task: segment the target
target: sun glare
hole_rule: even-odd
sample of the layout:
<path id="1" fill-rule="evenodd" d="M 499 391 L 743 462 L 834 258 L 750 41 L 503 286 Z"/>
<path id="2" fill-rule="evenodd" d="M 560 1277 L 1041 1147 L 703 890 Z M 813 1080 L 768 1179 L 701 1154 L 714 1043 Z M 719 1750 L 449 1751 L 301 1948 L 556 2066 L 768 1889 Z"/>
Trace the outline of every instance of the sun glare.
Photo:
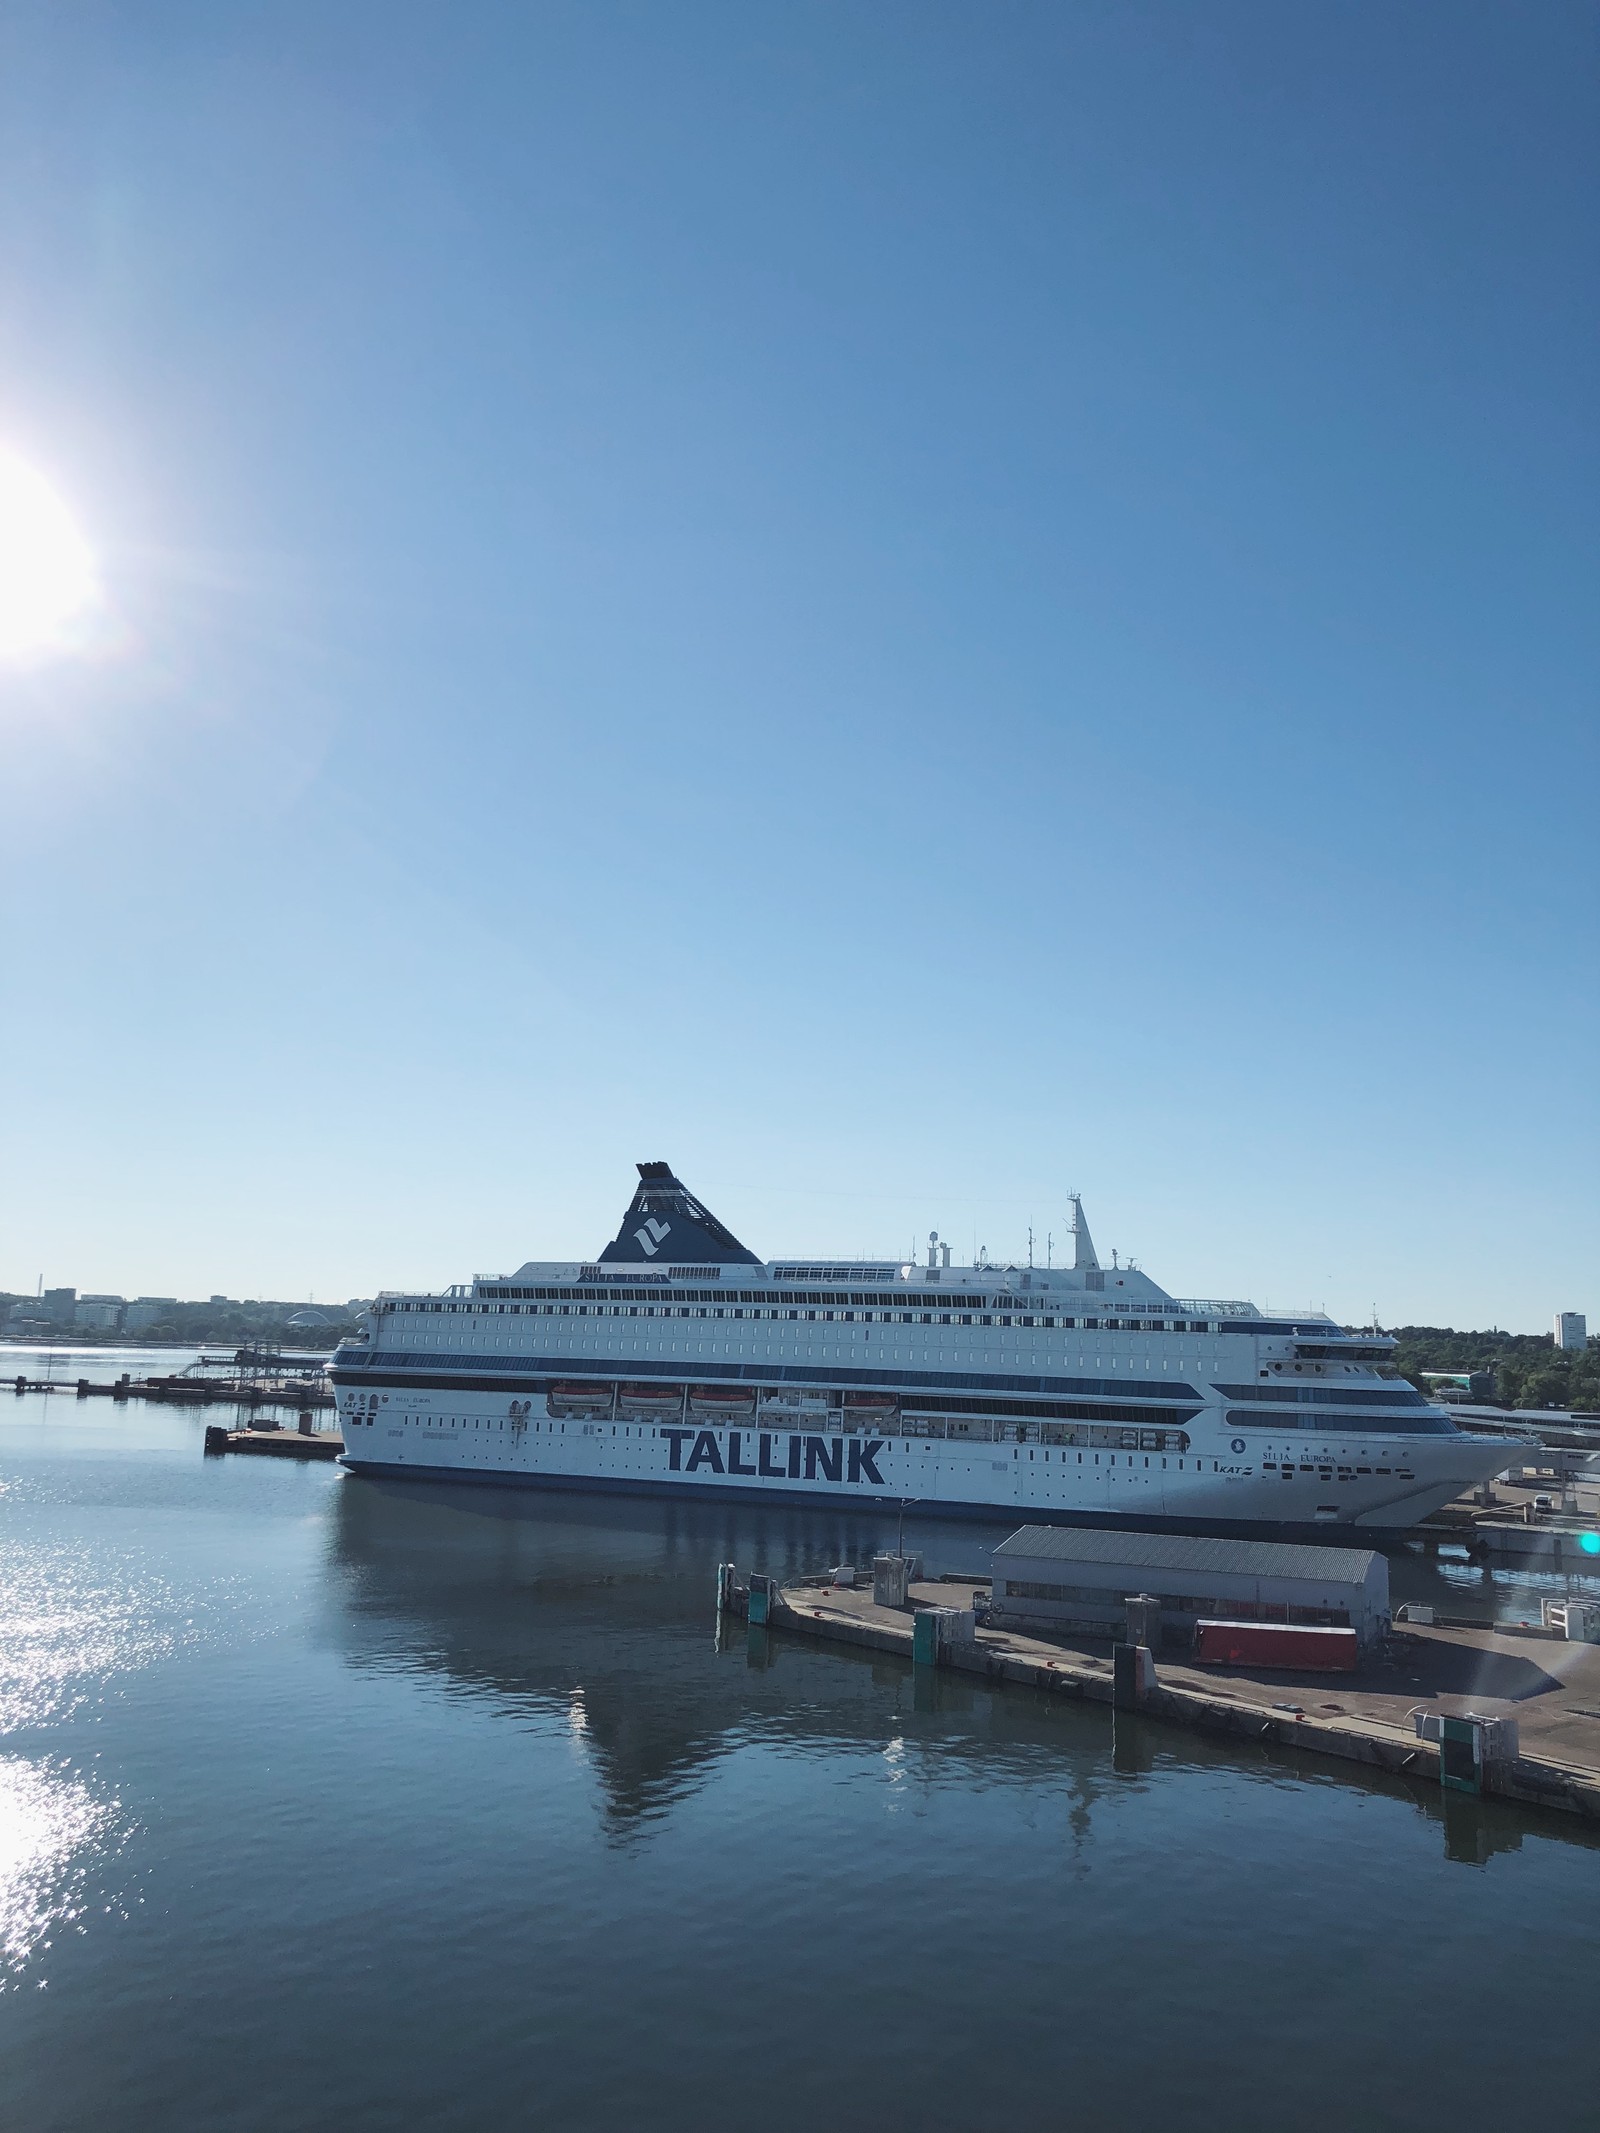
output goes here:
<path id="1" fill-rule="evenodd" d="M 69 647 L 72 625 L 89 609 L 98 588 L 94 557 L 70 510 L 45 478 L 8 449 L 0 445 L 0 660 L 17 661 L 36 659 Z"/>

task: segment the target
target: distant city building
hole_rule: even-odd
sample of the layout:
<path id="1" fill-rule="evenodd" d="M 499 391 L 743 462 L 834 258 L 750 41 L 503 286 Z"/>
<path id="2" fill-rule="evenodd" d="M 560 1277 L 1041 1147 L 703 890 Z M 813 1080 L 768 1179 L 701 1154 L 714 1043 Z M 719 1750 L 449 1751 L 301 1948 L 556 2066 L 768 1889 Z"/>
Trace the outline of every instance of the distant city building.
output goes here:
<path id="1" fill-rule="evenodd" d="M 126 1304 L 120 1295 L 86 1295 L 77 1298 L 72 1322 L 79 1328 L 112 1331 L 119 1330 Z"/>
<path id="2" fill-rule="evenodd" d="M 141 1332 L 166 1319 L 176 1307 L 177 1299 L 168 1297 L 140 1297 L 126 1307 L 123 1317 L 123 1330 L 130 1332 Z"/>
<path id="3" fill-rule="evenodd" d="M 44 1291 L 41 1297 L 34 1302 L 33 1315 L 57 1324 L 69 1324 L 73 1321 L 77 1297 L 76 1288 L 68 1287 Z"/>
<path id="4" fill-rule="evenodd" d="M 220 1306 L 227 1305 L 231 1299 L 221 1294 L 212 1294 L 209 1298 L 209 1303 L 214 1306 Z"/>
<path id="5" fill-rule="evenodd" d="M 1564 1311 L 1556 1313 L 1554 1321 L 1554 1340 L 1556 1349 L 1582 1353 L 1587 1347 L 1586 1315 L 1580 1312 Z"/>

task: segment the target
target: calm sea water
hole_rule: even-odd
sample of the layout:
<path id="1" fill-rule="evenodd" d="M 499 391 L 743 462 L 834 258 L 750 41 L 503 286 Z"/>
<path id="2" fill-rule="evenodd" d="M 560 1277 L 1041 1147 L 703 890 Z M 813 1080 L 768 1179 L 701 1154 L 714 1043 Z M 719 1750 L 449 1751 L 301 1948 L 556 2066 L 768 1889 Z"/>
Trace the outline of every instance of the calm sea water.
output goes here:
<path id="1" fill-rule="evenodd" d="M 200 1456 L 201 1416 L 0 1394 L 0 2067 L 7 2123 L 39 2132 L 437 2128 L 950 2129 L 1411 2129 L 1424 2118 L 1589 2123 L 1600 1852 L 1572 1827 L 1290 1759 L 1230 1753 L 1184 1734 L 943 1676 L 928 1689 L 900 1664 L 744 1632 L 719 1651 L 712 1630 L 714 1564 L 809 1570 L 883 1543 L 876 1520 L 356 1480 L 331 1467 Z M 1396 1592 L 1518 1613 L 1537 1588 L 1399 1562 Z M 981 1565 L 999 1529 L 907 1523 L 934 1569 Z M 105 1357 L 57 1364 L 62 1375 L 114 1375 Z M 38 1363 L 6 1349 L 0 1374 Z"/>

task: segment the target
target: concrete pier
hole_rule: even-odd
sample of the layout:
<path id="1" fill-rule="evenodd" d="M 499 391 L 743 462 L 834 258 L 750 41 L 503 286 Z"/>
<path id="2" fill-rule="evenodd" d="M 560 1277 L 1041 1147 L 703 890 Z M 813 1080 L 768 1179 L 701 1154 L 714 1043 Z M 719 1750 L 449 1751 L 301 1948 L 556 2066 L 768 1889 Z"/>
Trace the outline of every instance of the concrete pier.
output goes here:
<path id="1" fill-rule="evenodd" d="M 1436 1718 L 1513 1718 L 1518 1722 L 1520 1753 L 1485 1772 L 1484 1790 L 1527 1804 L 1558 1809 L 1600 1823 L 1600 1646 L 1566 1642 L 1543 1630 L 1397 1625 L 1382 1656 L 1345 1675 L 1258 1674 L 1196 1667 L 1184 1654 L 1157 1654 L 1153 1680 L 1140 1686 L 1137 1706 L 1151 1716 L 1210 1732 L 1333 1756 L 1408 1776 L 1440 1778 L 1440 1745 L 1417 1735 L 1415 1710 Z M 916 1616 L 932 1609 L 967 1610 L 987 1587 L 950 1579 L 912 1586 L 905 1611 L 877 1604 L 870 1589 L 798 1584 L 768 1594 L 768 1628 L 888 1652 L 913 1660 Z M 937 1664 L 1050 1693 L 1111 1704 L 1117 1696 L 1113 1643 L 1086 1637 L 1044 1638 L 980 1626 L 969 1641 L 939 1642 Z M 744 1614 L 750 1588 L 734 1580 L 727 1585 L 727 1605 Z"/>
<path id="2" fill-rule="evenodd" d="M 205 1431 L 204 1451 L 207 1456 L 236 1452 L 305 1460 L 336 1460 L 344 1451 L 344 1441 L 340 1433 L 274 1429 L 231 1430 L 212 1424 Z"/>

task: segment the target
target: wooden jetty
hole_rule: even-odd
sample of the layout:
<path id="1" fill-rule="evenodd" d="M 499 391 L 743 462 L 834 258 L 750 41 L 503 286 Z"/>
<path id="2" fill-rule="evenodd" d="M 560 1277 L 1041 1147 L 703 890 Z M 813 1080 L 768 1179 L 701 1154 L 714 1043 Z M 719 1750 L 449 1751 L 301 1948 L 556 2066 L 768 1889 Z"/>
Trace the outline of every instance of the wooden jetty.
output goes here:
<path id="1" fill-rule="evenodd" d="M 335 1400 L 324 1376 L 296 1375 L 282 1358 L 253 1356 L 243 1351 L 229 1359 L 205 1358 L 190 1371 L 135 1379 L 127 1372 L 114 1382 L 16 1375 L 12 1381 L 15 1394 L 69 1394 L 79 1399 L 101 1397 L 120 1402 L 135 1399 L 187 1406 L 228 1405 L 237 1408 L 292 1408 L 298 1412 L 330 1408 Z M 228 1369 L 230 1376 L 209 1374 Z"/>
<path id="2" fill-rule="evenodd" d="M 741 1583 L 726 1569 L 718 1593 L 728 1610 L 779 1631 L 894 1653 L 913 1663 L 933 1650 L 935 1664 L 1075 1699 L 1131 1705 L 1150 1715 L 1200 1730 L 1347 1759 L 1401 1775 L 1450 1780 L 1437 1720 L 1513 1719 L 1518 1730 L 1516 1755 L 1483 1764 L 1481 1790 L 1531 1805 L 1558 1809 L 1600 1824 L 1600 1646 L 1558 1641 L 1554 1632 L 1461 1624 L 1397 1625 L 1384 1652 L 1348 1675 L 1259 1673 L 1198 1667 L 1182 1653 L 1157 1652 L 1140 1671 L 1126 1666 L 1136 1648 L 1086 1636 L 1041 1637 L 980 1625 L 950 1642 L 917 1634 L 920 1613 L 954 1610 L 959 1623 L 988 1592 L 987 1582 L 954 1579 L 911 1584 L 905 1609 L 878 1604 L 871 1590 L 813 1581 L 782 1588 L 762 1577 Z M 1436 1737 L 1419 1737 L 1419 1709 Z"/>

